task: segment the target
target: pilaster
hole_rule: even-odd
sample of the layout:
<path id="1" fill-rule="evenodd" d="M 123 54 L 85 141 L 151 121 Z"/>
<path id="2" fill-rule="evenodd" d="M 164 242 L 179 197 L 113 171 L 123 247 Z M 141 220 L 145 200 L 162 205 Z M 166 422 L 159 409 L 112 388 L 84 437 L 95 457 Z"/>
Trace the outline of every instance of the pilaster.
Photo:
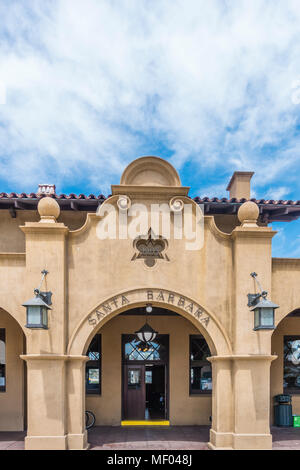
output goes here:
<path id="1" fill-rule="evenodd" d="M 49 197 L 40 199 L 38 209 L 41 219 L 39 223 L 27 223 L 20 228 L 25 233 L 26 245 L 26 267 L 24 280 L 26 295 L 31 299 L 34 289 L 39 287 L 41 280 L 41 271 L 45 269 L 49 272 L 39 290 L 44 291 L 51 291 L 53 295 L 51 309 L 48 314 L 48 329 L 29 329 L 27 339 L 27 355 L 21 356 L 27 363 L 27 391 L 28 413 L 28 429 L 25 441 L 25 448 L 31 450 L 37 449 L 54 450 L 58 449 L 62 450 L 67 448 L 67 402 L 66 379 L 66 362 L 68 358 L 65 354 L 66 350 L 67 336 L 66 289 L 67 280 L 66 259 L 66 236 L 69 230 L 64 224 L 56 222 L 60 212 L 59 206 L 55 200 Z"/>

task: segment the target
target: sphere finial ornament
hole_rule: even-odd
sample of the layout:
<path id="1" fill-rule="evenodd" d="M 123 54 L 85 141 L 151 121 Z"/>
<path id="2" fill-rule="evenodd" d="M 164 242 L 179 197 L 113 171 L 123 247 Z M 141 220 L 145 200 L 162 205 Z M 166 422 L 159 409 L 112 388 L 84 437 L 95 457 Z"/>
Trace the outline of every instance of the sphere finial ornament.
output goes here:
<path id="1" fill-rule="evenodd" d="M 252 201 L 247 201 L 241 205 L 238 211 L 238 218 L 241 223 L 242 227 L 256 227 L 257 225 L 257 220 L 259 216 L 259 208 L 257 204 Z"/>
<path id="2" fill-rule="evenodd" d="M 55 223 L 60 214 L 60 209 L 59 205 L 56 200 L 51 197 L 44 197 L 39 201 L 38 206 L 38 211 L 41 218 L 40 222 Z"/>

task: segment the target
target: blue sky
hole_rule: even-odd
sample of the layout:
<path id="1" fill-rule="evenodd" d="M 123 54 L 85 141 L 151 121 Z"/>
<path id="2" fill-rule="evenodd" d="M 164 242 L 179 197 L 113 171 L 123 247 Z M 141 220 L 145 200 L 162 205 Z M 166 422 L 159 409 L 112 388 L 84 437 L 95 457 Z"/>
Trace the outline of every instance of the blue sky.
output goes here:
<path id="1" fill-rule="evenodd" d="M 300 0 L 231 0 L 84 0 L 0 0 L 0 155 L 0 191 L 33 192 L 40 183 L 55 183 L 59 192 L 110 194 L 110 184 L 117 183 L 124 168 L 131 160 L 142 155 L 157 155 L 168 159 L 179 171 L 183 184 L 191 186 L 191 196 L 226 196 L 226 186 L 234 170 L 256 171 L 252 180 L 253 198 L 300 199 Z M 300 222 L 273 225 L 279 232 L 274 241 L 273 256 L 300 256 L 299 241 Z"/>

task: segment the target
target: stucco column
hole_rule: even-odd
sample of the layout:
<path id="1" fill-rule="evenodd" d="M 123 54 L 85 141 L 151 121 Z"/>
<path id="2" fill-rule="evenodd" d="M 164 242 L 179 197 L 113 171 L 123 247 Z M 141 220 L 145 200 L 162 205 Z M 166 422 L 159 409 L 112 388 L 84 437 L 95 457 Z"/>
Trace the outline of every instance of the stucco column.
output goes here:
<path id="1" fill-rule="evenodd" d="M 51 291 L 53 295 L 51 309 L 48 313 L 48 329 L 29 329 L 27 339 L 27 355 L 21 357 L 27 362 L 27 379 L 28 427 L 27 436 L 25 440 L 25 449 L 67 449 L 67 420 L 66 361 L 68 357 L 65 355 L 67 338 L 66 295 L 66 237 L 68 229 L 65 225 L 56 221 L 59 216 L 60 210 L 56 201 L 48 196 L 39 201 L 38 209 L 41 219 L 39 223 L 27 223 L 21 228 L 25 234 L 26 244 L 26 268 L 24 279 L 27 300 L 33 297 L 34 288 L 38 288 L 41 281 L 41 272 L 44 268 L 49 272 L 40 288 L 41 291 Z"/>
<path id="2" fill-rule="evenodd" d="M 69 356 L 69 360 L 67 364 L 67 378 L 68 400 L 67 408 L 68 414 L 68 436 L 67 441 L 69 450 L 80 450 L 87 449 L 88 445 L 87 440 L 87 432 L 85 428 L 85 364 L 90 359 L 86 356 Z"/>
<path id="3" fill-rule="evenodd" d="M 257 225 L 259 210 L 255 203 L 248 201 L 241 206 L 238 213 L 241 226 L 235 228 L 232 233 L 233 247 L 233 277 L 234 285 L 233 296 L 232 335 L 233 341 L 232 370 L 234 410 L 233 449 L 272 449 L 272 439 L 269 425 L 270 405 L 270 363 L 275 358 L 271 354 L 271 340 L 272 330 L 262 330 L 254 331 L 254 315 L 247 305 L 247 293 L 258 293 L 258 289 L 250 273 L 256 272 L 264 290 L 268 291 L 268 298 L 272 299 L 272 266 L 271 241 L 275 233 L 270 227 L 261 227 Z"/>
<path id="4" fill-rule="evenodd" d="M 57 355 L 24 355 L 20 357 L 25 360 L 27 364 L 27 380 L 28 386 L 27 390 L 28 402 L 27 414 L 28 426 L 27 435 L 25 439 L 25 450 L 63 450 L 67 449 L 66 414 L 66 390 L 65 383 L 66 365 L 67 356 Z"/>
<path id="5" fill-rule="evenodd" d="M 233 403 L 232 365 L 231 356 L 227 357 L 214 356 L 208 359 L 212 365 L 213 388 L 212 399 L 212 424 L 210 432 L 210 441 L 208 445 L 212 449 L 232 449 L 233 443 L 234 416 Z"/>
<path id="6" fill-rule="evenodd" d="M 278 356 L 262 355 L 236 356 L 232 358 L 233 365 L 234 417 L 233 449 L 245 449 L 257 450 L 272 449 L 272 437 L 270 433 L 270 368 L 271 362 Z"/>

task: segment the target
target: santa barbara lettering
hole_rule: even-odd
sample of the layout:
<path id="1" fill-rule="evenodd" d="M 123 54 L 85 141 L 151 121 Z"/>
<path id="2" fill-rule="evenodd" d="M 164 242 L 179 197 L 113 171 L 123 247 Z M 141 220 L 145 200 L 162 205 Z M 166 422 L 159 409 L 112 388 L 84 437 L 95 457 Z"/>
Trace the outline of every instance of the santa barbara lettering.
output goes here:
<path id="1" fill-rule="evenodd" d="M 176 307 L 186 311 L 193 316 L 206 327 L 208 326 L 210 319 L 209 315 L 197 304 L 185 297 L 170 291 L 155 289 L 144 289 L 146 290 L 135 291 L 115 296 L 103 303 L 88 316 L 88 323 L 93 327 L 96 325 L 108 315 L 120 308 L 123 308 L 135 303 L 142 301 L 146 303 L 162 303 L 170 305 L 176 312 Z"/>

